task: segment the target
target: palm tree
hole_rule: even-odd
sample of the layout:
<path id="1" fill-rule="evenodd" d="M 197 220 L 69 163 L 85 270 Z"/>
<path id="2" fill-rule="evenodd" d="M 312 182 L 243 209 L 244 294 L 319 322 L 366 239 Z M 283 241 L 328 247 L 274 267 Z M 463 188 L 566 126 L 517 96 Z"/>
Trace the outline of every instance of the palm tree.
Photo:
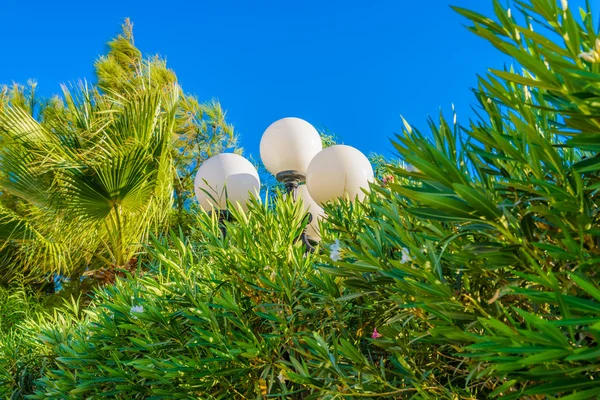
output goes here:
<path id="1" fill-rule="evenodd" d="M 177 112 L 174 140 L 175 144 L 172 149 L 175 166 L 174 194 L 175 200 L 174 224 L 185 230 L 190 222 L 190 210 L 194 205 L 193 177 L 198 165 L 211 156 L 236 147 L 237 141 L 233 126 L 226 121 L 226 113 L 217 100 L 201 102 L 194 96 L 186 94 L 181 96 Z M 101 91 L 116 93 L 126 96 L 131 86 L 140 87 L 145 85 L 146 76 L 150 78 L 149 84 L 155 87 L 165 87 L 177 83 L 177 77 L 171 69 L 167 68 L 166 61 L 156 56 L 144 59 L 141 52 L 134 44 L 133 25 L 127 18 L 122 26 L 122 33 L 108 43 L 110 51 L 95 63 L 96 74 L 98 78 L 98 87 Z M 235 150 L 241 153 L 241 148 Z"/>
<path id="2" fill-rule="evenodd" d="M 232 126 L 225 121 L 225 112 L 217 101 L 201 103 L 193 96 L 182 93 L 175 74 L 160 57 L 144 58 L 134 44 L 131 22 L 126 20 L 121 34 L 108 43 L 109 51 L 95 63 L 97 84 L 80 83 L 73 88 L 63 86 L 62 94 L 45 101 L 36 96 L 36 83 L 0 87 L 0 283 L 24 274 L 38 278 L 53 273 L 77 276 L 84 272 L 109 278 L 114 276 L 115 267 L 133 268 L 140 245 L 150 233 L 161 233 L 169 227 L 186 225 L 193 209 L 190 205 L 193 194 L 193 170 L 206 158 L 235 146 L 236 140 Z"/>
<path id="3" fill-rule="evenodd" d="M 22 267 L 77 275 L 85 269 L 106 271 L 132 264 L 140 245 L 151 232 L 158 232 L 165 228 L 172 208 L 173 177 L 172 138 L 176 112 L 181 92 L 176 84 L 166 88 L 154 88 L 150 85 L 131 87 L 128 97 L 114 92 L 97 96 L 83 83 L 75 92 L 64 89 L 65 106 L 42 124 L 20 107 L 7 107 L 0 119 L 4 146 L 0 152 L 0 185 L 26 203 L 25 212 L 19 215 L 6 209 L 2 210 L 4 233 L 12 236 L 11 244 L 20 250 L 12 253 L 23 262 Z"/>

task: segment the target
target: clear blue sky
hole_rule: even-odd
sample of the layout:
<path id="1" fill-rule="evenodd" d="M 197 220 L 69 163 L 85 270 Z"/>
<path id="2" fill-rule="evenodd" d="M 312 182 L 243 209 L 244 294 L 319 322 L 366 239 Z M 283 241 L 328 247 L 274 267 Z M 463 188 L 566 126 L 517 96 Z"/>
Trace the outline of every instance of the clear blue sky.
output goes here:
<path id="1" fill-rule="evenodd" d="M 455 103 L 460 121 L 467 122 L 474 99 L 469 89 L 476 84 L 476 74 L 483 74 L 490 67 L 501 68 L 507 59 L 485 42 L 467 31 L 463 20 L 450 9 L 450 3 L 491 15 L 491 0 L 381 0 L 371 1 L 345 0 L 292 0 L 132 1 L 26 1 L 4 0 L 0 10 L 0 83 L 23 82 L 32 77 L 37 80 L 43 95 L 59 92 L 59 83 L 93 78 L 93 61 L 106 50 L 105 43 L 117 33 L 124 18 L 132 18 L 137 46 L 147 54 L 160 54 L 176 72 L 185 91 L 196 94 L 202 101 L 217 97 L 228 111 L 228 118 L 235 126 L 246 152 L 256 157 L 261 134 L 271 122 L 286 116 L 296 116 L 338 134 L 344 142 L 366 153 L 375 152 L 392 155 L 389 138 L 401 130 L 401 114 L 418 127 L 424 127 L 426 115 L 436 115 L 441 107 L 448 112 Z"/>

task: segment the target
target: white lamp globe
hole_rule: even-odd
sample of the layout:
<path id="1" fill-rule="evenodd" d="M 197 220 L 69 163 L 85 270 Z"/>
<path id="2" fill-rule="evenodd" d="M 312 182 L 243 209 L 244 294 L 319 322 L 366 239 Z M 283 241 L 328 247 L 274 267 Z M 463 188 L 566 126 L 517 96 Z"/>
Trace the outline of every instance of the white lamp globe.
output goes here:
<path id="1" fill-rule="evenodd" d="M 321 237 L 319 226 L 319 221 L 325 217 L 325 213 L 323 209 L 313 200 L 309 193 L 306 185 L 300 185 L 297 190 L 297 198 L 302 200 L 303 206 L 306 212 L 310 213 L 312 216 L 311 222 L 307 225 L 306 229 L 306 233 L 309 238 L 315 241 L 320 241 Z"/>
<path id="2" fill-rule="evenodd" d="M 237 203 L 244 209 L 246 209 L 246 204 L 251 195 L 257 196 L 260 189 L 260 182 L 258 173 L 256 169 L 248 160 L 241 156 L 233 153 L 223 153 L 212 157 L 202 163 L 195 177 L 195 193 L 201 207 L 206 211 L 211 211 L 213 208 L 223 210 L 227 208 L 227 200 L 233 203 Z"/>
<path id="3" fill-rule="evenodd" d="M 373 168 L 365 155 L 355 148 L 344 145 L 336 145 L 327 148 L 318 153 L 309 164 L 306 175 L 306 185 L 312 199 L 320 205 L 338 198 L 348 197 L 352 202 L 356 199 L 361 200 L 365 197 L 362 189 L 368 190 L 370 182 L 374 180 Z"/>
<path id="4" fill-rule="evenodd" d="M 322 149 L 322 144 L 320 136 L 316 129 L 308 122 L 298 118 L 292 117 L 287 117 L 274 122 L 264 131 L 260 144 L 260 155 L 263 162 L 268 171 L 275 175 L 284 171 L 296 171 L 302 174 L 306 173 L 308 165 L 313 157 Z"/>

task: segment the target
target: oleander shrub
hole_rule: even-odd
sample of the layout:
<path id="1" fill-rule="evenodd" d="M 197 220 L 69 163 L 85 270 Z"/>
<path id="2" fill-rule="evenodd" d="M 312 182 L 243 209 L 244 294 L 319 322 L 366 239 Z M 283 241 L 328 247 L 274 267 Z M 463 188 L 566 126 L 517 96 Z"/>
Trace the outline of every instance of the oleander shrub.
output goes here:
<path id="1" fill-rule="evenodd" d="M 194 242 L 174 233 L 170 238 L 156 241 L 148 250 L 151 256 L 150 273 L 142 277 L 130 277 L 98 291 L 93 306 L 86 310 L 89 319 L 77 329 L 65 347 L 65 339 L 53 331 L 43 333 L 43 341 L 57 356 L 57 368 L 49 370 L 39 382 L 40 388 L 34 398 L 207 398 L 266 398 L 273 395 L 286 398 L 339 398 L 341 393 L 389 392 L 403 381 L 414 379 L 415 387 L 421 384 L 410 371 L 385 371 L 380 364 L 381 352 L 372 345 L 370 313 L 340 299 L 343 295 L 336 278 L 315 268 L 315 260 L 322 255 L 307 253 L 298 238 L 305 222 L 301 206 L 280 198 L 275 205 L 254 203 L 247 212 L 235 211 L 231 222 L 227 222 L 227 235 L 222 239 L 217 219 L 206 215 L 200 217 Z"/>
<path id="2" fill-rule="evenodd" d="M 22 398 L 22 393 L 30 393 L 33 387 L 33 380 L 40 376 L 30 371 L 38 369 L 32 368 L 30 354 L 35 353 L 32 348 L 40 345 L 31 343 L 32 337 L 23 333 L 19 325 L 32 318 L 37 314 L 44 311 L 40 296 L 32 293 L 23 287 L 11 287 L 9 288 L 0 288 L 0 396 L 16 398 Z"/>
<path id="3" fill-rule="evenodd" d="M 389 353 L 410 358 L 415 373 L 428 374 L 449 387 L 470 389 L 477 397 L 590 399 L 599 396 L 600 272 L 599 190 L 600 186 L 600 127 L 598 95 L 600 91 L 600 43 L 588 8 L 575 15 L 566 1 L 520 1 L 511 12 L 496 4 L 496 21 L 463 9 L 457 9 L 473 23 L 471 29 L 519 63 L 504 71 L 494 70 L 481 79 L 476 94 L 479 105 L 478 114 L 468 127 L 460 127 L 441 118 L 438 124 L 431 121 L 427 135 L 408 125 L 394 140 L 395 149 L 412 168 L 395 168 L 395 177 L 383 187 L 373 186 L 374 193 L 362 212 L 366 218 L 351 217 L 357 210 L 329 210 L 329 222 L 340 234 L 342 260 L 323 269 L 343 278 L 342 285 L 353 290 L 357 309 L 374 310 L 378 317 L 373 322 L 382 336 L 375 343 Z M 349 228 L 349 220 L 358 222 Z"/>
<path id="4" fill-rule="evenodd" d="M 25 396 L 33 394 L 36 388 L 35 381 L 43 376 L 45 369 L 54 366 L 55 354 L 51 353 L 39 337 L 42 331 L 51 327 L 61 334 L 63 338 L 68 339 L 68 331 L 77 326 L 81 318 L 80 306 L 78 301 L 65 301 L 58 298 L 33 292 L 27 287 L 12 286 L 7 288 L 0 288 L 0 398 L 7 398 L 13 400 L 26 398 Z M 55 304 L 61 300 L 63 304 Z"/>

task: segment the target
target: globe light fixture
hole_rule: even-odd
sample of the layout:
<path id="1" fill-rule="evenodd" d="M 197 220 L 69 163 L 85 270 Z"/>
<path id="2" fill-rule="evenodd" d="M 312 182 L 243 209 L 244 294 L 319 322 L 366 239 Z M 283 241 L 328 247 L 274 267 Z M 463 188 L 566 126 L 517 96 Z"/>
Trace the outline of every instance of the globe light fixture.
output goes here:
<path id="1" fill-rule="evenodd" d="M 334 145 L 323 150 L 316 155 L 309 164 L 306 175 L 306 185 L 310 195 L 315 202 L 322 205 L 337 198 L 347 198 L 351 201 L 362 200 L 365 196 L 364 190 L 369 190 L 369 183 L 374 180 L 373 168 L 365 155 L 355 148 L 344 145 Z"/>
<path id="2" fill-rule="evenodd" d="M 271 124 L 263 133 L 260 144 L 260 156 L 267 170 L 275 176 L 277 180 L 284 183 L 291 188 L 297 187 L 298 183 L 304 181 L 308 166 L 313 157 L 322 149 L 321 137 L 315 128 L 309 123 L 301 119 L 293 117 L 287 117 L 279 120 Z"/>
<path id="3" fill-rule="evenodd" d="M 248 160 L 241 156 L 233 153 L 223 153 L 212 157 L 202 163 L 195 177 L 195 193 L 200 205 L 206 211 L 219 210 L 227 210 L 227 200 L 234 204 L 238 204 L 244 209 L 246 209 L 246 204 L 251 195 L 258 196 L 260 188 L 260 181 L 258 173 L 256 169 Z"/>

